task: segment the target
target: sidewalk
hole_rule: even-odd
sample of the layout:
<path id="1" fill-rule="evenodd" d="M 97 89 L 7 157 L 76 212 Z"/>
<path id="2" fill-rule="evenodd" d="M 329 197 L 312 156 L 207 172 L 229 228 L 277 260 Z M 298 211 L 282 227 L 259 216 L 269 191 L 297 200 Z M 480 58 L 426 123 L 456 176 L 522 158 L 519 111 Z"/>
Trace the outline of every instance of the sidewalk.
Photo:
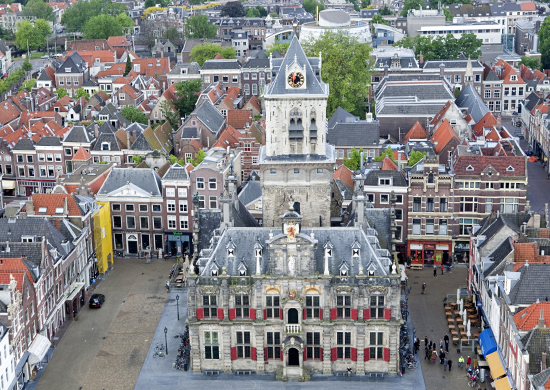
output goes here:
<path id="1" fill-rule="evenodd" d="M 445 272 L 443 276 L 438 268 L 437 278 L 433 278 L 433 268 L 427 268 L 417 271 L 408 270 L 408 286 L 412 288 L 409 298 L 409 310 L 413 325 L 416 330 L 416 336 L 421 340 L 419 356 L 422 368 L 423 375 L 427 389 L 464 390 L 469 388 L 464 370 L 458 368 L 458 360 L 461 355 L 457 352 L 457 348 L 450 343 L 448 357 L 453 361 L 452 372 L 442 370 L 443 366 L 438 361 L 434 364 L 424 360 L 424 337 L 426 336 L 439 345 L 440 340 L 447 334 L 451 336 L 448 329 L 443 302 L 443 298 L 450 294 L 456 295 L 457 287 L 465 288 L 467 284 L 467 269 L 463 267 L 454 267 L 452 272 Z M 427 284 L 426 293 L 422 296 L 421 291 L 422 282 Z M 482 383 L 481 388 L 489 387 L 486 383 Z M 464 355 L 465 361 L 468 355 Z"/>

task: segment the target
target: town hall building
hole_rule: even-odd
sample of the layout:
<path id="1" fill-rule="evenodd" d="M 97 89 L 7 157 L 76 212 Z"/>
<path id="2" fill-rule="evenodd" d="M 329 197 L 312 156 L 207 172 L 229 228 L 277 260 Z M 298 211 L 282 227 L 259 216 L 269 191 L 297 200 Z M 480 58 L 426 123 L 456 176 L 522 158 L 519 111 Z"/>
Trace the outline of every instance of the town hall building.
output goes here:
<path id="1" fill-rule="evenodd" d="M 307 380 L 312 373 L 331 375 L 351 368 L 357 376 L 375 372 L 394 374 L 398 372 L 399 329 L 402 323 L 400 305 L 400 274 L 390 252 L 380 246 L 376 231 L 368 225 L 364 209 L 368 204 L 358 174 L 354 196 L 354 214 L 349 227 L 330 227 L 330 209 L 334 148 L 326 143 L 326 107 L 329 86 L 320 80 L 321 58 L 307 58 L 296 37 L 283 60 L 271 60 L 272 82 L 264 93 L 267 116 L 265 145 L 260 152 L 261 180 L 264 201 L 263 214 L 264 226 L 252 228 L 233 227 L 226 219 L 213 234 L 210 247 L 201 251 L 188 281 L 188 317 L 191 351 L 191 369 L 196 373 L 205 372 L 236 373 L 240 372 L 275 373 L 278 380 L 294 379 Z M 231 199 L 231 187 L 223 197 Z"/>

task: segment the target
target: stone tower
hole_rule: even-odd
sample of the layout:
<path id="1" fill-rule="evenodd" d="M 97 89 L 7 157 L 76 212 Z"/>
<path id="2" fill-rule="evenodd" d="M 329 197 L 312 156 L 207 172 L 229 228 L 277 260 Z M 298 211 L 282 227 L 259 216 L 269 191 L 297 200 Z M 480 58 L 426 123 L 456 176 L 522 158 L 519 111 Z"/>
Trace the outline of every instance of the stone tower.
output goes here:
<path id="1" fill-rule="evenodd" d="M 321 79 L 321 58 L 307 58 L 296 37 L 294 37 L 284 59 L 270 59 L 272 76 L 272 82 L 266 86 L 263 96 L 266 112 L 266 145 L 260 149 L 260 166 L 263 202 L 263 226 L 280 226 L 280 216 L 287 212 L 291 203 L 296 211 L 303 216 L 302 225 L 306 227 L 321 226 L 330 226 L 331 185 L 335 160 L 334 147 L 326 143 L 326 110 L 329 88 Z"/>

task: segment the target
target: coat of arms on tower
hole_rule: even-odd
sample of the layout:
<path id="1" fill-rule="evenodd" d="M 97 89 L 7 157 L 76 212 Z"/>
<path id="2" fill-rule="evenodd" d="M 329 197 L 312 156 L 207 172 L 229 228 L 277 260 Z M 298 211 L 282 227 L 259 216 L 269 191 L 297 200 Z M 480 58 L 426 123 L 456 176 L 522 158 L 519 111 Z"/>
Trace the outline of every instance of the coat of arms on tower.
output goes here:
<path id="1" fill-rule="evenodd" d="M 294 299 L 296 295 L 296 294 L 295 290 L 290 290 L 289 293 L 289 298 Z"/>
<path id="2" fill-rule="evenodd" d="M 294 241 L 296 236 L 299 232 L 299 225 L 292 222 L 291 222 L 284 224 L 284 234 L 286 234 L 289 241 L 293 242 Z"/>

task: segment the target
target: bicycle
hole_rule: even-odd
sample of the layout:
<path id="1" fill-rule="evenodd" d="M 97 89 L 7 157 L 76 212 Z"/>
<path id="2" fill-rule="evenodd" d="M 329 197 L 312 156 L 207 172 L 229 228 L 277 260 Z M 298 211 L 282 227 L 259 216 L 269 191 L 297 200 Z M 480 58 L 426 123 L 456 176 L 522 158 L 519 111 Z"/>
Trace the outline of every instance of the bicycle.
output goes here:
<path id="1" fill-rule="evenodd" d="M 155 352 L 153 356 L 153 358 L 159 357 L 160 358 L 164 358 L 165 356 L 165 355 L 163 351 L 163 346 L 161 343 L 159 348 L 159 344 L 157 342 L 155 349 Z"/>

